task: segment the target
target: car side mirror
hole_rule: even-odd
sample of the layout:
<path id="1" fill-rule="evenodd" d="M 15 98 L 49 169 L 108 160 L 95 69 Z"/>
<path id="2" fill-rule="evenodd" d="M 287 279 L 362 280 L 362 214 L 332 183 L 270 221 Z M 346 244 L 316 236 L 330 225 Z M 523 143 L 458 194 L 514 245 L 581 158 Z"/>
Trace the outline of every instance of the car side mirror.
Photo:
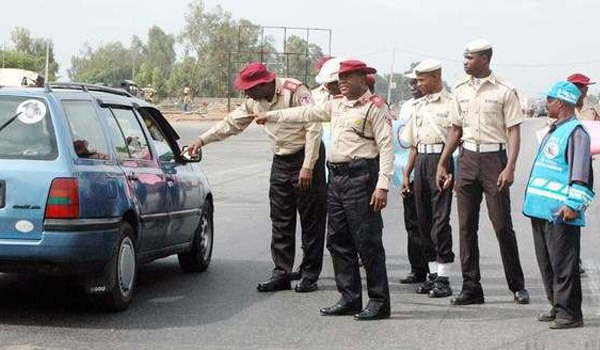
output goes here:
<path id="1" fill-rule="evenodd" d="M 196 163 L 201 161 L 202 159 L 202 149 L 200 148 L 198 149 L 197 154 L 193 155 L 192 156 L 189 152 L 189 148 L 186 144 L 186 146 L 183 146 L 180 154 L 181 158 L 190 163 Z"/>

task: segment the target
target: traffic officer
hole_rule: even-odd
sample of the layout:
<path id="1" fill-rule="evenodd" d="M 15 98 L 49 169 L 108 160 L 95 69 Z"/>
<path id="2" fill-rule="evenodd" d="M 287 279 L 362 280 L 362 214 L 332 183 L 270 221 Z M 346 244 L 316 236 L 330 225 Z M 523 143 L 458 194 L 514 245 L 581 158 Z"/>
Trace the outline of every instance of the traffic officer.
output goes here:
<path id="1" fill-rule="evenodd" d="M 555 83 L 547 93 L 547 103 L 548 115 L 554 122 L 542 140 L 535 159 L 525 193 L 523 213 L 531 218 L 536 256 L 547 296 L 552 307 L 549 312 L 540 314 L 537 320 L 550 323 L 550 329 L 563 329 L 583 326 L 581 280 L 578 271 L 578 261 L 580 254 L 580 228 L 586 224 L 585 211 L 594 197 L 589 136 L 575 115 L 575 108 L 581 93 L 574 84 L 562 81 Z"/>
<path id="2" fill-rule="evenodd" d="M 398 281 L 402 284 L 422 283 L 426 281 L 428 271 L 428 263 L 421 246 L 421 241 L 416 212 L 413 182 L 413 173 L 410 174 L 410 181 L 408 189 L 401 190 L 401 194 L 403 207 L 403 219 L 407 236 L 407 254 L 411 270 L 407 275 Z M 395 166 L 394 184 L 402 187 L 403 177 L 404 172 L 408 158 L 408 153 L 405 149 L 410 148 L 407 141 L 401 139 L 401 127 L 402 131 L 412 119 L 414 108 L 414 102 L 423 96 L 417 86 L 417 78 L 413 69 L 408 73 L 404 74 L 408 81 L 412 98 L 404 102 L 400 108 L 398 120 L 393 120 L 393 129 L 395 158 L 394 162 Z"/>
<path id="3" fill-rule="evenodd" d="M 269 196 L 272 225 L 272 238 L 271 249 L 273 261 L 275 266 L 270 279 L 259 284 L 257 288 L 259 292 L 265 292 L 290 289 L 290 282 L 295 254 L 295 239 L 296 217 L 298 212 L 301 221 L 304 256 L 302 264 L 302 278 L 295 288 L 296 292 L 309 292 L 317 289 L 317 282 L 322 266 L 325 227 L 326 223 L 326 196 L 324 170 L 324 149 L 321 145 L 322 128 L 320 123 L 308 122 L 292 124 L 270 124 L 265 129 L 269 137 L 274 154 L 271 171 Z M 255 114 L 268 111 L 313 104 L 309 89 L 298 80 L 287 78 L 277 78 L 275 73 L 269 72 L 262 63 L 254 62 L 246 66 L 235 79 L 235 87 L 245 92 L 247 98 L 242 104 L 190 145 L 190 154 L 194 154 L 199 148 L 209 143 L 223 140 L 242 131 L 252 123 Z"/>
<path id="4" fill-rule="evenodd" d="M 323 104 L 327 101 L 340 94 L 338 83 L 337 70 L 338 72 L 340 62 L 346 60 L 341 58 L 329 58 L 322 66 L 314 80 L 320 85 L 310 91 L 314 100 L 315 104 Z"/>
<path id="5" fill-rule="evenodd" d="M 492 55 L 492 47 L 488 41 L 476 40 L 467 45 L 464 52 L 464 69 L 468 75 L 455 86 L 450 119 L 452 126 L 438 166 L 436 178 L 439 188 L 450 188 L 453 178 L 450 172 L 451 155 L 462 140 L 457 171 L 459 176 L 456 186 L 459 225 L 460 253 L 463 281 L 462 292 L 450 302 L 455 305 L 478 304 L 485 302 L 480 280 L 478 237 L 479 218 L 481 201 L 484 193 L 489 216 L 498 241 L 506 279 L 514 300 L 517 304 L 528 304 L 530 295 L 524 288 L 524 276 L 520 261 L 517 242 L 511 218 L 510 197 L 509 187 L 514 182 L 514 172 L 520 146 L 520 124 L 524 119 L 518 96 L 511 84 L 493 74 L 490 68 L 490 62 Z"/>
<path id="6" fill-rule="evenodd" d="M 359 60 L 347 60 L 340 63 L 339 86 L 343 96 L 329 101 L 325 104 L 270 112 L 257 117 L 257 123 L 274 122 L 332 121 L 332 139 L 327 151 L 329 173 L 328 200 L 328 228 L 327 245 L 332 257 L 337 288 L 342 297 L 335 305 L 320 309 L 321 315 L 330 316 L 355 314 L 355 320 L 370 320 L 390 317 L 390 301 L 382 233 L 383 223 L 381 211 L 387 204 L 387 194 L 393 171 L 393 153 L 391 135 L 391 117 L 385 101 L 368 90 L 366 79 L 367 74 L 373 74 L 377 71 Z M 366 273 L 369 301 L 362 311 L 362 292 L 358 256 L 363 262 Z"/>
<path id="7" fill-rule="evenodd" d="M 449 282 L 450 265 L 454 260 L 454 254 L 452 250 L 452 236 L 450 222 L 450 217 L 452 198 L 452 189 L 448 188 L 439 190 L 435 177 L 438 163 L 451 125 L 448 118 L 451 106 L 451 96 L 443 87 L 440 61 L 432 59 L 425 59 L 414 68 L 417 77 L 418 87 L 424 96 L 415 102 L 412 120 L 407 125 L 402 138 L 410 141 L 411 147 L 403 178 L 403 191 L 410 191 L 410 175 L 414 168 L 414 193 L 419 230 L 421 234 L 422 249 L 428 261 L 429 277 L 422 286 L 417 289 L 418 294 L 427 294 L 431 297 L 446 297 L 452 294 Z M 448 172 L 453 175 L 453 163 L 450 162 Z"/>
<path id="8" fill-rule="evenodd" d="M 593 106 L 590 102 L 587 96 L 589 85 L 595 84 L 595 82 L 592 82 L 589 77 L 583 74 L 579 73 L 574 73 L 567 78 L 567 81 L 573 83 L 580 91 L 581 95 L 579 100 L 576 106 L 575 113 L 579 120 L 600 120 L 600 114 L 598 111 L 598 106 Z"/>

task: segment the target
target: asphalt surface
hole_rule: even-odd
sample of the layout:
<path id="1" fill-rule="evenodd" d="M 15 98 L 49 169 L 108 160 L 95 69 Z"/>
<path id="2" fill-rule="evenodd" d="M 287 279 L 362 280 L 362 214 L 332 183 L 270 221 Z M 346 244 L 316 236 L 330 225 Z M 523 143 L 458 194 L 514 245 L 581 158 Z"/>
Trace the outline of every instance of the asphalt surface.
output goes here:
<path id="1" fill-rule="evenodd" d="M 409 271 L 406 253 L 406 236 L 402 222 L 402 208 L 397 188 L 391 192 L 388 208 L 384 212 L 384 238 L 392 302 L 392 318 L 383 321 L 359 322 L 349 317 L 319 317 L 318 308 L 332 304 L 338 299 L 329 254 L 325 254 L 324 268 L 317 292 L 304 294 L 287 291 L 272 293 L 256 293 L 256 284 L 269 277 L 271 272 L 268 184 L 271 155 L 266 136 L 258 126 L 251 126 L 241 135 L 204 148 L 202 165 L 211 183 L 215 198 L 215 243 L 212 264 L 207 272 L 199 274 L 183 274 L 173 256 L 141 267 L 134 301 L 128 311 L 114 314 L 105 313 L 66 281 L 22 275 L 0 275 L 0 349 L 358 349 L 600 349 L 600 261 L 597 257 L 600 239 L 596 233 L 600 224 L 597 204 L 589 208 L 590 224 L 582 233 L 582 256 L 586 272 L 583 282 L 585 328 L 552 332 L 546 324 L 535 321 L 537 313 L 548 309 L 534 253 L 529 221 L 521 214 L 522 196 L 535 148 L 533 132 L 541 127 L 542 120 L 529 120 L 522 126 L 523 142 L 515 183 L 512 188 L 513 219 L 531 304 L 516 306 L 506 285 L 496 240 L 483 204 L 479 238 L 485 305 L 451 306 L 448 298 L 432 299 L 414 293 L 415 285 L 400 285 L 397 280 Z M 185 144 L 213 122 L 181 122 L 175 124 Z M 454 209 L 452 221 L 456 260 L 450 279 L 456 296 L 461 285 L 456 214 Z"/>

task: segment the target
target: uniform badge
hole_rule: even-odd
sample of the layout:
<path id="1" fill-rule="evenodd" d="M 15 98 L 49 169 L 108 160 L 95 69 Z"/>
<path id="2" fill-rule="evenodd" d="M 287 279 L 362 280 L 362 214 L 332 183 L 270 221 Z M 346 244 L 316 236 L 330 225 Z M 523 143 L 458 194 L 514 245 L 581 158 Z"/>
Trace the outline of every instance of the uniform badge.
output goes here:
<path id="1" fill-rule="evenodd" d="M 392 121 L 393 119 L 391 114 L 390 113 L 386 113 L 385 116 L 385 121 L 388 126 L 392 127 Z"/>
<path id="2" fill-rule="evenodd" d="M 304 94 L 299 96 L 299 101 L 300 105 L 304 105 L 303 106 L 307 105 L 311 105 L 313 101 L 312 100 L 311 96 L 306 94 Z"/>
<path id="3" fill-rule="evenodd" d="M 559 152 L 559 148 L 557 143 L 550 140 L 544 149 L 544 154 L 548 159 L 552 159 L 556 157 L 557 156 Z"/>

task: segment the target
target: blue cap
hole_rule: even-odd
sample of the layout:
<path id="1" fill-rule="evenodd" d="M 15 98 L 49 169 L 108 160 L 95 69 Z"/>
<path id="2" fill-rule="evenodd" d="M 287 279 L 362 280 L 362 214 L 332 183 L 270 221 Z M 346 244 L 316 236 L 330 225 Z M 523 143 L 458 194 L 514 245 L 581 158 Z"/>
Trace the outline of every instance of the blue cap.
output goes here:
<path id="1" fill-rule="evenodd" d="M 572 83 L 565 81 L 559 81 L 552 86 L 549 91 L 546 92 L 546 96 L 552 98 L 559 99 L 573 105 L 576 105 L 581 95 L 581 92 L 577 86 Z"/>

